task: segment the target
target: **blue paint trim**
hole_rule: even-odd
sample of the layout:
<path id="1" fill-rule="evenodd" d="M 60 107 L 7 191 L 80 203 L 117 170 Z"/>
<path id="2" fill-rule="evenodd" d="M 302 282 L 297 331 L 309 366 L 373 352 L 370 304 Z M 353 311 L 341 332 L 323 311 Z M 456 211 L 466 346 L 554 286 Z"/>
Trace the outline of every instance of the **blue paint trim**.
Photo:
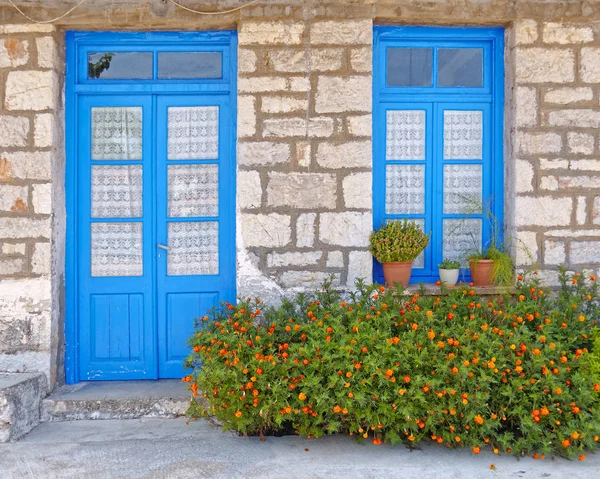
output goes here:
<path id="1" fill-rule="evenodd" d="M 154 379 L 160 376 L 179 376 L 184 371 L 176 364 L 161 371 L 158 360 L 160 325 L 157 316 L 161 307 L 159 294 L 166 294 L 163 285 L 170 281 L 176 293 L 197 292 L 197 277 L 170 277 L 160 283 L 155 279 L 157 270 L 166 270 L 165 257 L 157 258 L 155 242 L 166 242 L 166 224 L 172 221 L 209 221 L 218 219 L 220 226 L 220 275 L 202 276 L 203 291 L 209 290 L 201 305 L 207 307 L 206 299 L 213 297 L 234 302 L 236 295 L 235 272 L 235 209 L 237 33 L 233 31 L 213 32 L 150 32 L 144 33 L 66 32 L 66 144 L 67 158 L 65 183 L 67 208 L 66 296 L 65 334 L 66 342 L 65 364 L 66 382 L 72 384 L 85 379 Z M 219 205 L 221 214 L 216 218 L 168 218 L 157 215 L 153 208 L 159 184 L 164 197 L 166 190 L 166 160 L 157 161 L 159 154 L 153 132 L 159 132 L 157 112 L 160 103 L 173 104 L 186 104 L 220 105 L 220 135 L 219 160 L 173 160 L 173 164 L 219 164 L 220 180 Z M 109 222 L 142 221 L 144 240 L 143 249 L 145 271 L 143 277 L 92 278 L 90 272 L 89 250 L 90 236 L 89 224 L 108 220 L 90 217 L 90 188 L 79 187 L 90 182 L 90 165 L 143 165 L 143 216 L 137 219 L 112 217 Z M 94 106 L 119 106 L 134 105 L 143 107 L 143 159 L 128 161 L 90 160 L 90 133 L 90 124 L 90 108 Z M 143 370 L 129 370 L 120 366 L 118 360 L 91 364 L 79 353 L 83 343 L 89 344 L 89 328 L 83 327 L 79 316 L 89 318 L 107 308 L 125 318 L 134 334 L 137 330 L 145 337 L 139 353 Z M 153 80 L 87 80 L 87 51 L 106 51 L 153 51 Z M 157 80 L 157 54 L 161 51 L 222 51 L 222 79 Z M 152 310 L 152 319 L 142 332 L 131 317 L 142 314 L 142 294 L 149 298 L 143 300 L 143 308 Z M 105 339 L 116 352 L 123 351 L 123 338 L 114 335 Z M 165 214 L 166 206 L 159 200 L 158 206 Z M 130 344 L 130 355 L 138 347 Z M 159 172 L 161 161 L 165 170 Z M 157 180 L 160 176 L 164 185 Z"/>
<path id="2" fill-rule="evenodd" d="M 433 282 L 438 280 L 438 264 L 442 259 L 442 222 L 444 218 L 460 218 L 460 215 L 442 214 L 443 170 L 444 164 L 481 164 L 483 169 L 483 199 L 492 198 L 491 211 L 503 225 L 503 182 L 504 178 L 503 153 L 504 55 L 504 28 L 427 27 L 374 27 L 373 84 L 373 226 L 378 229 L 386 219 L 415 218 L 425 218 L 425 229 L 432 232 L 431 242 L 426 251 L 426 268 L 414 269 L 411 282 Z M 385 161 L 386 111 L 391 109 L 425 109 L 427 113 L 426 161 Z M 443 142 L 440 135 L 431 133 L 443 131 L 443 109 L 463 109 L 484 111 L 484 152 L 482 161 L 462 160 L 443 160 Z M 421 215 L 390 215 L 385 213 L 385 167 L 392 164 L 426 164 L 425 187 L 425 213 Z M 390 87 L 386 85 L 387 49 L 396 47 L 433 47 L 432 87 Z M 437 87 L 437 51 L 439 47 L 478 48 L 483 49 L 483 83 L 481 87 Z M 381 266 L 374 260 L 374 281 L 383 282 Z M 490 240 L 490 232 L 484 220 L 483 244 Z M 474 219 L 484 215 L 468 215 Z"/>

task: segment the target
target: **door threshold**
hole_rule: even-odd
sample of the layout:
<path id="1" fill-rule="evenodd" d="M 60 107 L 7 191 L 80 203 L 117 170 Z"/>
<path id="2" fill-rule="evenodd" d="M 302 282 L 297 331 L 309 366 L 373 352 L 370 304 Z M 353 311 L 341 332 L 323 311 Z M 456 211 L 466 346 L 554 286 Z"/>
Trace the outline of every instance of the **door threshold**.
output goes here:
<path id="1" fill-rule="evenodd" d="M 57 389 L 49 396 L 42 401 L 42 421 L 57 421 L 105 419 L 131 419 L 155 417 L 172 418 L 184 415 L 189 405 L 191 393 L 187 388 L 187 384 L 177 379 L 163 379 L 154 381 L 149 380 L 131 381 L 95 381 L 83 382 L 73 385 L 66 385 Z"/>

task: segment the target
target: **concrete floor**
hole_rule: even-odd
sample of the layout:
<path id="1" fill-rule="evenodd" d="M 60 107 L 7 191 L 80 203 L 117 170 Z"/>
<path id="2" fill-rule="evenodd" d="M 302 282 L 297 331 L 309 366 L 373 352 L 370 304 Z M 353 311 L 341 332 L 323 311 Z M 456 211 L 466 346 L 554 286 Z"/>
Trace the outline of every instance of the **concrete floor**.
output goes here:
<path id="1" fill-rule="evenodd" d="M 486 452 L 476 456 L 465 450 L 449 450 L 431 445 L 413 453 L 403 447 L 361 445 L 349 438 L 329 437 L 313 440 L 295 437 L 269 438 L 263 443 L 257 438 L 244 438 L 224 432 L 200 419 L 186 427 L 185 419 L 171 419 L 102 420 L 44 423 L 19 442 L 0 445 L 0 479 L 45 478 L 98 478 L 152 478 L 156 479 L 219 478 L 414 478 L 422 479 L 483 478 L 578 478 L 593 479 L 600 478 L 600 455 L 589 455 L 585 462 L 568 461 L 563 459 L 538 461 L 528 458 L 519 460 Z M 495 470 L 489 468 L 493 462 Z"/>

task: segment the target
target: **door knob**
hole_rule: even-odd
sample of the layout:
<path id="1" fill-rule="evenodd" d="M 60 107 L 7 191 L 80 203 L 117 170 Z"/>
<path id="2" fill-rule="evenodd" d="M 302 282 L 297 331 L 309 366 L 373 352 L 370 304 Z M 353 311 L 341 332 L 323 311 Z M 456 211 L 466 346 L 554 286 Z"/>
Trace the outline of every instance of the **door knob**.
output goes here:
<path id="1" fill-rule="evenodd" d="M 169 251 L 169 247 L 168 247 L 164 245 L 159 243 L 158 245 L 157 243 L 157 247 L 161 249 L 163 249 L 167 251 Z"/>

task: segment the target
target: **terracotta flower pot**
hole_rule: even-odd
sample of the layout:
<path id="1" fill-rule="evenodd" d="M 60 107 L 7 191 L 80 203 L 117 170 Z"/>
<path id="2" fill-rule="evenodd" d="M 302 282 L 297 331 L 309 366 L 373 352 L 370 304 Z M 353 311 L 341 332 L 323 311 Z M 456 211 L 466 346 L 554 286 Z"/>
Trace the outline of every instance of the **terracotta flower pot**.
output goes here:
<path id="1" fill-rule="evenodd" d="M 489 286 L 493 285 L 492 277 L 493 277 L 494 264 L 494 260 L 485 260 L 477 260 L 469 261 L 470 268 L 472 280 L 475 286 Z"/>
<path id="2" fill-rule="evenodd" d="M 411 276 L 413 260 L 408 262 L 401 262 L 383 263 L 383 271 L 386 285 L 392 287 L 397 283 L 405 287 L 407 287 Z"/>

